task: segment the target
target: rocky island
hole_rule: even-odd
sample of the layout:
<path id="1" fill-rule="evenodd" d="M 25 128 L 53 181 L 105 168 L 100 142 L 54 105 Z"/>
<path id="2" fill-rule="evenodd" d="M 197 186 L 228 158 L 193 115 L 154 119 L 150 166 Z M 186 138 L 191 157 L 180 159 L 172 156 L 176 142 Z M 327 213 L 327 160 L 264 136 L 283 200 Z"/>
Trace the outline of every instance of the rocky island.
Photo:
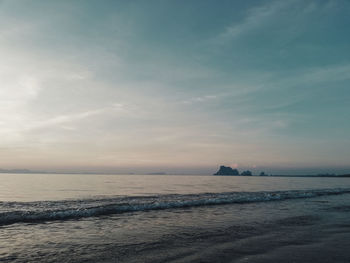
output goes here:
<path id="1" fill-rule="evenodd" d="M 221 166 L 220 166 L 219 170 L 213 175 L 239 175 L 239 171 L 236 169 L 232 169 L 231 167 Z"/>
<path id="2" fill-rule="evenodd" d="M 234 169 L 230 167 L 224 166 L 220 166 L 219 170 L 213 175 L 218 175 L 235 176 L 239 176 L 237 175 L 246 176 L 252 176 L 252 172 L 248 170 L 241 173 L 236 169 Z"/>

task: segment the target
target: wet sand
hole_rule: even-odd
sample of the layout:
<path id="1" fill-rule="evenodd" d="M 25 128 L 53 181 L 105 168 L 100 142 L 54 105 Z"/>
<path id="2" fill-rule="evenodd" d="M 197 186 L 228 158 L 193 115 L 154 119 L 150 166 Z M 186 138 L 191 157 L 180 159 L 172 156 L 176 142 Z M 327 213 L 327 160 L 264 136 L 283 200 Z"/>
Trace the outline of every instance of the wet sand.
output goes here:
<path id="1" fill-rule="evenodd" d="M 254 224 L 248 225 L 234 225 L 216 232 L 207 232 L 185 235 L 180 233 L 177 238 L 171 237 L 158 242 L 132 248 L 120 257 L 108 262 L 169 262 L 176 263 L 193 262 L 197 263 L 224 262 L 251 262 L 255 263 L 280 262 L 350 262 L 350 206 L 344 205 L 344 195 L 343 204 L 338 206 L 336 202 L 337 197 L 333 197 L 333 201 L 329 203 L 325 198 L 313 200 L 298 201 L 296 208 L 307 203 L 317 209 L 304 214 L 299 215 L 280 218 L 276 220 L 266 220 L 262 218 Z"/>

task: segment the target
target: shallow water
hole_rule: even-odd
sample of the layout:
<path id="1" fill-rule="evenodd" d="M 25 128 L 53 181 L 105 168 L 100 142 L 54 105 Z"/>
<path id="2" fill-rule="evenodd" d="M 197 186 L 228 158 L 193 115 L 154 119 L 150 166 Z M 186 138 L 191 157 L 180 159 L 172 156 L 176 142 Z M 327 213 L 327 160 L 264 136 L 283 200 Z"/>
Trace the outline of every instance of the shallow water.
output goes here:
<path id="1" fill-rule="evenodd" d="M 88 175 L 2 174 L 0 210 L 0 262 L 7 262 L 237 262 L 268 262 L 273 257 L 278 258 L 277 252 L 288 246 L 304 246 L 318 244 L 338 231 L 348 233 L 350 222 L 348 223 L 350 178 L 237 177 L 150 175 Z"/>

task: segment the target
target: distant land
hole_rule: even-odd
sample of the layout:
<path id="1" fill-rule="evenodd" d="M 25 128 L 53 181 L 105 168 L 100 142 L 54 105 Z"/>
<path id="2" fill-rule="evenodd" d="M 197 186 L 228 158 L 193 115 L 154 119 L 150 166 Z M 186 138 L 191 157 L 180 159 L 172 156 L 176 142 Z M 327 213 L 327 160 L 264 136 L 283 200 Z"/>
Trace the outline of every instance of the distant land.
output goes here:
<path id="1" fill-rule="evenodd" d="M 210 175 L 205 173 L 197 174 L 176 173 L 156 172 L 143 173 L 125 172 L 106 172 L 84 171 L 71 171 L 67 172 L 57 171 L 50 171 L 32 170 L 23 168 L 21 169 L 4 169 L 0 168 L 0 173 L 17 174 L 94 174 L 99 175 L 97 174 L 114 175 L 170 175 L 168 176 L 175 175 L 184 175 L 182 176 L 191 175 Z M 247 170 L 240 172 L 236 169 L 231 167 L 222 165 L 217 172 L 212 175 L 219 176 L 262 176 L 285 177 L 350 177 L 350 173 L 344 174 L 325 173 L 317 174 L 294 175 L 272 174 L 268 174 L 264 172 L 260 172 L 259 174 L 253 174 L 251 171 Z"/>
<path id="2" fill-rule="evenodd" d="M 49 173 L 45 171 L 35 171 L 27 169 L 1 169 L 0 167 L 0 173 Z"/>
<path id="3" fill-rule="evenodd" d="M 212 175 L 231 176 L 253 176 L 253 174 L 251 171 L 247 170 L 240 173 L 237 169 L 233 169 L 232 167 L 222 165 L 217 172 Z M 294 177 L 350 177 L 350 174 L 340 174 L 340 175 L 325 173 L 326 174 L 308 175 L 272 175 L 267 174 L 264 172 L 259 172 L 261 173 L 257 176 L 275 176 Z"/>
<path id="4" fill-rule="evenodd" d="M 68 172 L 48 171 L 35 170 L 25 169 L 4 169 L 0 168 L 0 173 L 20 174 L 101 174 L 112 175 L 116 174 L 123 175 L 137 175 L 137 173 L 131 172 L 120 173 L 116 172 L 99 172 L 79 171 L 75 171 L 77 172 L 72 171 Z M 165 175 L 168 173 L 164 172 L 152 172 L 148 173 L 141 173 L 141 175 Z"/>
<path id="5" fill-rule="evenodd" d="M 219 170 L 213 175 L 239 175 L 239 171 L 236 169 L 232 169 L 234 168 L 224 166 L 220 166 Z"/>
<path id="6" fill-rule="evenodd" d="M 241 173 L 236 169 L 231 168 L 231 167 L 221 165 L 219 169 L 214 175 L 222 175 L 227 176 L 225 175 L 234 176 L 251 176 L 253 175 L 251 171 L 248 170 L 244 171 Z M 268 176 L 263 172 L 262 173 L 261 171 L 260 176 Z"/>

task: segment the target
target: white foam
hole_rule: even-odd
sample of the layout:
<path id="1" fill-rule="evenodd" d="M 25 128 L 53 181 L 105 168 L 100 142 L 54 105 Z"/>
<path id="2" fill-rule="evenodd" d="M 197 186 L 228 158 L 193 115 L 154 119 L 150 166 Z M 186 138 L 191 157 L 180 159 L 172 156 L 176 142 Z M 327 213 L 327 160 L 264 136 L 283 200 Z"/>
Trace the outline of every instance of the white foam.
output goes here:
<path id="1" fill-rule="evenodd" d="M 216 193 L 210 193 L 191 195 L 165 195 L 146 197 L 131 197 L 99 199 L 92 199 L 69 201 L 53 201 L 25 203 L 15 202 L 17 203 L 8 203 L 2 202 L 0 205 L 7 208 L 6 212 L 0 213 L 0 225 L 4 225 L 16 223 L 33 222 L 76 219 L 97 216 L 121 213 L 137 211 L 143 211 L 169 209 L 214 205 L 241 203 L 262 202 L 314 197 L 350 193 L 350 188 L 339 188 L 335 189 L 307 190 L 280 191 L 270 192 L 238 192 Z"/>

